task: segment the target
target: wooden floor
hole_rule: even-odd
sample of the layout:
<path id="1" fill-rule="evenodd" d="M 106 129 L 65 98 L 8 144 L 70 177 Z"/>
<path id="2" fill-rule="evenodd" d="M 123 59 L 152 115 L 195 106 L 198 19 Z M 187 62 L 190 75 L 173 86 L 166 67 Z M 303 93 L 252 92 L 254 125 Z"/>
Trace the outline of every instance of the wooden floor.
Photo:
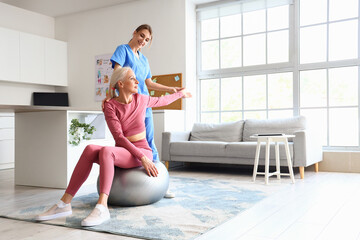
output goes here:
<path id="1" fill-rule="evenodd" d="M 197 240 L 291 240 L 336 240 L 360 240 L 360 174 L 330 173 L 322 172 L 316 173 L 307 171 L 304 180 L 300 180 L 297 173 L 295 184 L 287 184 L 290 180 L 281 180 L 286 187 L 234 218 L 214 229 L 197 238 Z M 41 224 L 18 221 L 0 218 L 0 239 L 12 240 L 23 239 L 118 239 L 130 240 L 135 238 L 124 237 L 115 235 Z M 0 170 L 0 209 L 15 209 L 20 206 L 32 205 L 34 201 L 41 203 L 47 203 L 61 196 L 63 190 L 18 186 L 14 186 L 14 170 Z M 249 181 L 251 177 L 251 171 L 244 169 L 210 167 L 189 166 L 176 170 L 170 171 L 170 176 L 179 176 L 201 178 L 226 179 L 235 179 L 239 181 Z M 84 187 L 78 194 L 84 194 L 89 191 L 91 187 Z M 257 180 L 261 183 L 264 179 L 260 176 Z M 270 180 L 270 188 L 272 182 L 278 180 Z"/>

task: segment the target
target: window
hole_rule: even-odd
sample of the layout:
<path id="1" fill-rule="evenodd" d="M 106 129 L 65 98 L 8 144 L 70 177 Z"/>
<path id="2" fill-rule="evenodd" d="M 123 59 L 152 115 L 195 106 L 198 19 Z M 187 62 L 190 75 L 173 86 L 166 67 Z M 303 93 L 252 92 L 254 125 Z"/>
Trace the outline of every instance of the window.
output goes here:
<path id="1" fill-rule="evenodd" d="M 359 118 L 359 69 L 360 65 L 358 32 L 359 26 L 359 0 L 255 0 L 220 3 L 211 3 L 198 6 L 198 74 L 200 101 L 198 117 L 201 122 L 225 122 L 253 118 L 277 118 L 301 115 L 307 116 L 308 125 L 315 128 L 322 137 L 323 145 L 330 148 L 360 149 Z"/>
<path id="2" fill-rule="evenodd" d="M 358 66 L 351 67 L 329 68 L 328 69 L 310 70 L 300 71 L 300 114 L 306 116 L 311 123 L 318 129 L 323 137 L 323 144 L 326 146 L 359 146 L 358 134 Z"/>
<path id="3" fill-rule="evenodd" d="M 310 63 L 341 60 L 358 58 L 358 0 L 341 1 L 339 0 L 319 0 L 315 1 L 307 0 L 300 0 L 300 63 Z M 327 12 L 328 6 L 329 8 L 329 12 Z"/>
<path id="4" fill-rule="evenodd" d="M 200 24 L 201 26 L 201 71 L 224 69 L 257 65 L 270 63 L 289 62 L 289 5 L 284 6 L 276 7 L 266 10 L 254 11 L 238 14 L 201 20 Z"/>

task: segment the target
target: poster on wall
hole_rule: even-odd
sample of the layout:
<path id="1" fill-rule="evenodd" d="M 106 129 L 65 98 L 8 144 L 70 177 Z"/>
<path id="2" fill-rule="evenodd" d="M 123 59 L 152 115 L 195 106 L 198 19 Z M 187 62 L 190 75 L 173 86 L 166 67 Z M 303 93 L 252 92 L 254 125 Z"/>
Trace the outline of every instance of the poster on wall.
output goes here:
<path id="1" fill-rule="evenodd" d="M 95 56 L 95 101 L 100 102 L 98 101 L 102 101 L 105 98 L 109 91 L 109 86 L 111 75 L 113 71 L 112 66 L 110 59 L 112 55 L 113 54 L 103 54 L 105 55 L 101 55 Z"/>

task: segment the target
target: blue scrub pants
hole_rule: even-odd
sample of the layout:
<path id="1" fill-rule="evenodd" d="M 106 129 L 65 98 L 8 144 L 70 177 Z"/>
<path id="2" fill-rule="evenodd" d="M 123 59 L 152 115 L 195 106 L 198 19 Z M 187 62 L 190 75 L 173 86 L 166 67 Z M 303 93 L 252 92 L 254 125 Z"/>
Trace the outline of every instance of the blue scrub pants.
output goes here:
<path id="1" fill-rule="evenodd" d="M 153 117 L 152 110 L 148 108 L 146 114 L 145 120 L 146 136 L 147 141 L 149 145 L 152 150 L 153 156 L 153 162 L 159 161 L 158 151 L 157 151 L 154 140 L 154 130 Z"/>

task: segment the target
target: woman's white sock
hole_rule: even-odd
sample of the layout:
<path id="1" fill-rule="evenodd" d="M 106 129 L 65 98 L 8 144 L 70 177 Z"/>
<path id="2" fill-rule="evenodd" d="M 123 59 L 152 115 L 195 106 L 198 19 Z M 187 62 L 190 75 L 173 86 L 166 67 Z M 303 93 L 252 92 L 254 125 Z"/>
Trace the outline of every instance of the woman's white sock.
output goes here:
<path id="1" fill-rule="evenodd" d="M 59 208 L 63 208 L 69 205 L 70 203 L 67 204 L 65 203 L 61 200 L 57 203 L 57 205 Z"/>

